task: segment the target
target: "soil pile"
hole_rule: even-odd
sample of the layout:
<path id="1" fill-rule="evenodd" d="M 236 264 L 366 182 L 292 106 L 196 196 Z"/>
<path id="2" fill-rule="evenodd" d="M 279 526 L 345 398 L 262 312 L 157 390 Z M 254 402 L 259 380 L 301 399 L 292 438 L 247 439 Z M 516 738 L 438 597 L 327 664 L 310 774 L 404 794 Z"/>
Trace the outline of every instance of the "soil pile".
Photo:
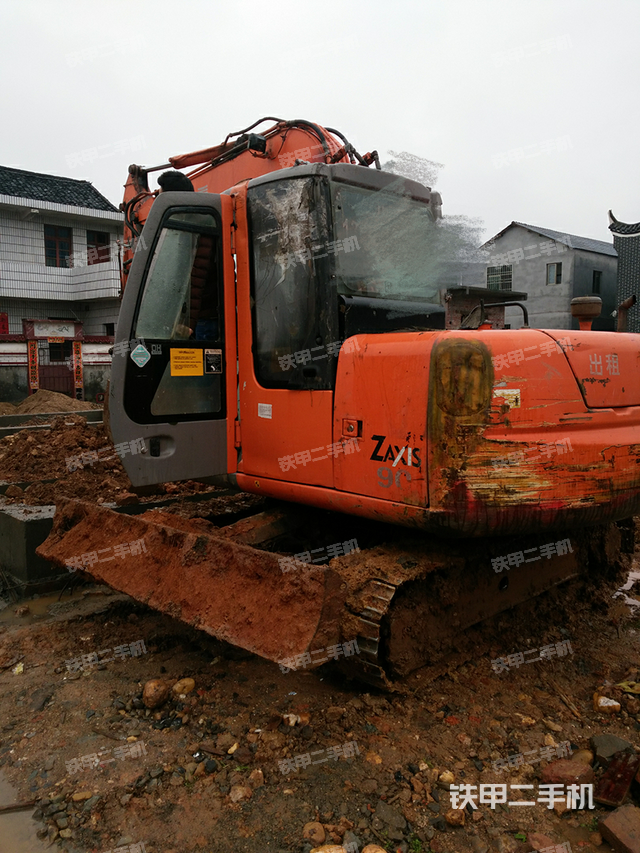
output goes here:
<path id="1" fill-rule="evenodd" d="M 7 502 L 34 505 L 56 505 L 61 496 L 100 503 L 118 501 L 131 492 L 132 487 L 121 460 L 101 425 L 90 426 L 82 416 L 71 414 L 52 419 L 51 428 L 36 430 L 23 430 L 0 440 L 0 481 L 32 484 L 23 490 L 15 485 L 10 487 L 5 496 Z M 181 484 L 160 484 L 145 497 L 144 501 L 155 501 L 166 496 L 184 496 L 216 489 L 189 481 Z"/>
<path id="2" fill-rule="evenodd" d="M 0 402 L 0 416 L 7 415 L 12 415 L 17 414 L 17 410 L 15 405 L 7 402 Z"/>
<path id="3" fill-rule="evenodd" d="M 47 390 L 41 389 L 14 407 L 14 412 L 6 412 L 6 414 L 40 414 L 62 412 L 84 411 L 103 408 L 95 403 L 76 400 L 64 394 Z"/>

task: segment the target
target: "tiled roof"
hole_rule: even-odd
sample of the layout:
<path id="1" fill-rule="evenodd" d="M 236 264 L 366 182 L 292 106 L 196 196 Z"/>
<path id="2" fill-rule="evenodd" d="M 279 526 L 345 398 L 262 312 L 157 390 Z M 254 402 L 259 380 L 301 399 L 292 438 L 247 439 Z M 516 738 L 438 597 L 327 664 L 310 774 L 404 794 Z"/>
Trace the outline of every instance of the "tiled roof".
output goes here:
<path id="1" fill-rule="evenodd" d="M 117 212 L 117 208 L 87 181 L 32 172 L 8 167 L 0 166 L 0 195 L 11 196 L 52 202 L 60 204 L 113 212 Z"/>
<path id="2" fill-rule="evenodd" d="M 613 245 L 607 242 L 579 236 L 527 224 L 522 222 L 512 221 L 510 225 L 493 238 L 494 240 L 501 236 L 512 226 L 517 226 L 522 227 L 532 232 L 564 244 L 571 248 L 608 255 L 616 257 L 617 253 Z"/>
<path id="3" fill-rule="evenodd" d="M 621 222 L 614 217 L 611 211 L 609 211 L 610 222 L 609 229 L 610 231 L 619 236 L 634 236 L 640 234 L 640 223 L 630 224 Z"/>

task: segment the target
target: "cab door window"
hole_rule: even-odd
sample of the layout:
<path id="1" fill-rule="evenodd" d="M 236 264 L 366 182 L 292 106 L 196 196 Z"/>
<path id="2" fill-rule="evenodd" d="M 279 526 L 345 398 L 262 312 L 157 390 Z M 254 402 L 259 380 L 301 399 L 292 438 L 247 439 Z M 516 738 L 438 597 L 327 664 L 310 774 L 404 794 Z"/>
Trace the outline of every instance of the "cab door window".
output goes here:
<path id="1" fill-rule="evenodd" d="M 223 357 L 221 231 L 217 217 L 212 213 L 199 213 L 173 210 L 168 212 L 161 227 L 139 302 L 133 335 L 150 354 L 147 362 L 128 366 L 126 407 L 133 419 L 144 422 L 172 419 L 183 420 L 201 416 L 224 417 L 224 361 Z"/>

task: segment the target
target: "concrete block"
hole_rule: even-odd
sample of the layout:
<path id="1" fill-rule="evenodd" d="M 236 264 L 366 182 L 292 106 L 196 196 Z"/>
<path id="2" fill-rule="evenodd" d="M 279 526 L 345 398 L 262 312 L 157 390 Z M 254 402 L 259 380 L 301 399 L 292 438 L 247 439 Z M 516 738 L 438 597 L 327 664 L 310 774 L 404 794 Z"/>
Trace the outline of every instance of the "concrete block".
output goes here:
<path id="1" fill-rule="evenodd" d="M 36 506 L 15 505 L 4 507 L 0 512 L 0 566 L 10 581 L 19 586 L 23 592 L 30 593 L 52 588 L 59 585 L 59 580 L 62 576 L 60 570 L 36 555 L 35 550 L 48 536 L 52 526 L 55 506 Z M 64 572 L 64 578 L 68 577 L 68 573 Z"/>

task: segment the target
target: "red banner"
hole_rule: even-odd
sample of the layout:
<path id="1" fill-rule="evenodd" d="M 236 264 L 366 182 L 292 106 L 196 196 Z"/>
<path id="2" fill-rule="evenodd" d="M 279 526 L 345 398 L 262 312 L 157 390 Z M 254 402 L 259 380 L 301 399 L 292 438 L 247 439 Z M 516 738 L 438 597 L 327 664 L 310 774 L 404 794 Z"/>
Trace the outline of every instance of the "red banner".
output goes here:
<path id="1" fill-rule="evenodd" d="M 28 361 L 29 387 L 31 392 L 38 390 L 39 386 L 38 348 L 38 344 L 36 340 L 28 340 Z"/>
<path id="2" fill-rule="evenodd" d="M 81 341 L 73 341 L 73 359 L 74 381 L 75 392 L 76 399 L 83 399 L 83 375 L 82 352 L 82 345 Z"/>

